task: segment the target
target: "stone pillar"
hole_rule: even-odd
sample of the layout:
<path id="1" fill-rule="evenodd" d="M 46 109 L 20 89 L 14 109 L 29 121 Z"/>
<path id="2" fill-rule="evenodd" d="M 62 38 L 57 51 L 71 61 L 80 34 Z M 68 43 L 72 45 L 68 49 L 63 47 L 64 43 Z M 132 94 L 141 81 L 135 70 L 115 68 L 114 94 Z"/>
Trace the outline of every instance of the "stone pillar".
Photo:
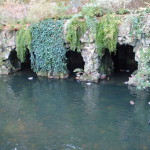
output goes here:
<path id="1" fill-rule="evenodd" d="M 84 70 L 84 72 L 82 76 L 77 77 L 77 79 L 81 81 L 98 82 L 99 78 L 99 72 L 98 74 L 99 64 L 100 66 L 99 62 L 99 58 L 98 54 L 96 50 L 96 45 L 94 39 L 89 31 L 87 31 L 81 39 L 82 47 L 81 54 L 85 63 Z"/>

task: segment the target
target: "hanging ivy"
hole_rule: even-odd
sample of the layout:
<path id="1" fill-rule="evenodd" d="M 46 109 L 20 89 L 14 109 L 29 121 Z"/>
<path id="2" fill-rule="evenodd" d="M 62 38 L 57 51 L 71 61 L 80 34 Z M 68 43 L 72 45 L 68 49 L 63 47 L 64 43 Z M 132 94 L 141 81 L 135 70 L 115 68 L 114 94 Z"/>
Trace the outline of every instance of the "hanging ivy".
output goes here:
<path id="1" fill-rule="evenodd" d="M 66 64 L 65 62 L 66 58 L 65 56 L 66 52 L 66 48 L 64 47 L 63 30 L 63 21 L 59 20 L 48 19 L 32 26 L 32 37 L 31 52 L 30 50 L 31 56 L 31 63 L 32 69 L 36 72 L 42 72 L 49 71 L 54 73 L 58 73 L 60 72 L 62 73 L 66 73 Z"/>
<path id="2" fill-rule="evenodd" d="M 16 38 L 16 45 L 17 57 L 22 61 L 20 62 L 24 62 L 26 58 L 26 54 L 27 50 L 30 50 L 31 48 L 31 42 L 32 38 L 30 29 L 26 27 L 22 27 L 22 28 L 18 30 Z"/>

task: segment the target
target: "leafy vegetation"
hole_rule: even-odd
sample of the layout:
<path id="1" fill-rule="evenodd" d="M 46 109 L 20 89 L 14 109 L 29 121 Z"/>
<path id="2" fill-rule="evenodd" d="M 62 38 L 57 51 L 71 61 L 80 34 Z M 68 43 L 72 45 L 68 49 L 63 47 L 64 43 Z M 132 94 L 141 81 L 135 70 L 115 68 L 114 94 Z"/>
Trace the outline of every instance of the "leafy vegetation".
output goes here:
<path id="1" fill-rule="evenodd" d="M 93 34 L 94 39 L 96 36 L 96 30 L 98 21 L 96 17 L 84 16 L 87 26 L 87 27 L 90 32 L 92 36 Z"/>
<path id="2" fill-rule="evenodd" d="M 67 32 L 66 39 L 69 43 L 70 41 L 70 46 L 72 50 L 76 50 L 76 48 L 79 52 L 81 47 L 80 40 L 80 39 L 85 32 L 86 30 L 90 30 L 90 31 L 93 35 L 96 41 L 97 50 L 100 56 L 102 56 L 105 50 L 108 49 L 110 53 L 116 51 L 117 38 L 118 34 L 118 30 L 119 18 L 117 17 L 113 14 L 109 14 L 102 16 L 99 22 L 95 15 L 94 17 L 95 14 L 90 15 L 90 12 L 89 14 L 81 15 L 73 16 L 68 26 L 67 27 Z"/>
<path id="3" fill-rule="evenodd" d="M 83 16 L 96 17 L 94 16 L 98 17 L 102 16 L 110 11 L 108 11 L 108 10 L 103 8 L 99 6 L 94 3 L 92 4 L 88 4 L 83 7 L 81 11 L 81 12 Z"/>
<path id="4" fill-rule="evenodd" d="M 55 73 L 66 73 L 66 62 L 65 64 L 66 56 L 66 50 L 64 46 L 63 31 L 63 21 L 59 20 L 48 19 L 50 20 L 46 20 L 32 26 L 32 37 L 31 52 L 30 50 L 31 56 L 31 63 L 32 69 L 36 72 L 47 72 L 49 71 Z"/>
<path id="5" fill-rule="evenodd" d="M 134 76 L 138 79 L 137 81 L 138 89 L 144 89 L 148 87 L 150 87 L 150 66 L 149 68 L 150 64 L 150 49 L 142 49 L 140 52 L 141 59 L 142 63 L 143 66 L 141 70 L 138 70 L 137 74 Z"/>
<path id="6" fill-rule="evenodd" d="M 143 19 L 143 15 L 137 15 L 139 16 L 134 16 L 132 19 L 132 23 L 131 36 L 132 36 L 137 39 L 141 39 L 141 38 L 143 31 L 142 27 L 143 25 L 142 21 Z"/>
<path id="7" fill-rule="evenodd" d="M 71 5 L 67 5 L 68 1 L 62 2 L 59 0 L 57 0 L 58 3 L 46 0 L 41 1 L 33 0 L 34 2 L 30 3 L 30 0 L 15 0 L 12 2 L 17 2 L 19 6 L 22 6 L 21 10 L 23 10 L 21 18 L 13 17 L 12 9 L 6 13 L 5 6 L 2 10 L 0 6 L 0 12 L 2 12 L 0 16 L 0 29 L 3 29 L 4 27 L 8 27 L 13 30 L 17 30 L 21 27 L 17 25 L 20 24 L 23 26 L 17 33 L 17 40 L 16 44 L 17 48 L 17 56 L 23 63 L 25 60 L 27 50 L 29 49 L 31 54 L 31 63 L 32 67 L 35 72 L 41 72 L 66 73 L 66 67 L 65 58 L 66 50 L 64 46 L 63 31 L 63 21 L 58 20 L 58 18 L 66 18 L 66 16 L 70 16 L 68 9 L 73 8 Z M 70 22 L 67 27 L 66 39 L 70 44 L 71 49 L 79 51 L 81 50 L 81 38 L 87 30 L 91 32 L 95 40 L 98 54 L 102 56 L 108 49 L 110 53 L 116 51 L 117 38 L 118 34 L 118 30 L 119 18 L 112 14 L 108 14 L 111 12 L 106 8 L 96 5 L 95 0 L 90 0 L 94 3 L 88 4 L 81 8 L 81 12 L 71 18 Z M 142 24 L 143 17 L 143 13 L 150 13 L 150 9 L 148 8 L 143 11 L 139 11 L 139 15 L 135 15 L 132 19 L 132 30 L 131 35 L 138 40 L 142 38 L 142 36 L 147 36 L 143 31 L 143 22 Z M 150 72 L 149 67 L 149 54 L 143 50 L 141 50 L 141 55 L 144 62 L 145 69 L 139 70 L 136 76 L 142 79 L 139 83 L 140 87 L 147 87 L 149 83 L 149 76 Z M 116 13 L 121 15 L 129 13 L 129 10 L 124 7 L 119 9 Z M 23 25 L 32 22 L 36 23 L 29 29 Z M 56 20 L 52 19 L 44 20 L 48 18 L 57 18 Z M 101 68 L 104 70 L 107 68 Z M 73 7 L 76 9 L 77 7 Z"/>
<path id="8" fill-rule="evenodd" d="M 145 9 L 141 12 L 140 13 L 135 15 L 131 18 L 132 22 L 131 31 L 130 33 L 133 38 L 137 40 L 141 40 L 139 39 L 150 37 L 150 33 L 146 31 L 145 27 L 147 26 L 144 26 L 143 21 L 144 19 L 148 19 L 146 18 L 145 17 L 149 9 L 145 8 L 147 9 Z"/>
<path id="9" fill-rule="evenodd" d="M 145 11 L 146 13 L 150 13 L 150 7 L 147 7 Z"/>
<path id="10" fill-rule="evenodd" d="M 108 49 L 110 53 L 113 52 L 117 51 L 116 50 L 117 39 L 118 33 L 118 28 L 119 18 L 115 17 L 113 14 L 110 14 L 103 16 L 97 26 L 96 39 L 97 50 L 100 56 L 102 56 L 104 54 L 104 50 Z"/>
<path id="11" fill-rule="evenodd" d="M 122 8 L 118 8 L 120 9 L 116 11 L 116 14 L 122 15 L 125 14 L 129 14 L 130 12 L 130 10 L 128 9 Z"/>
<path id="12" fill-rule="evenodd" d="M 67 32 L 66 39 L 70 44 L 70 48 L 75 51 L 77 48 L 77 51 L 80 51 L 81 46 L 80 39 L 83 34 L 84 34 L 87 29 L 87 26 L 85 20 L 84 20 L 80 18 L 82 16 L 78 15 L 80 16 L 74 16 L 70 21 L 69 25 L 67 27 Z"/>
<path id="13" fill-rule="evenodd" d="M 16 39 L 16 43 L 17 57 L 22 61 L 20 62 L 24 62 L 26 58 L 26 54 L 27 50 L 30 50 L 31 48 L 31 42 L 32 38 L 30 29 L 26 27 L 22 27 L 17 33 Z"/>

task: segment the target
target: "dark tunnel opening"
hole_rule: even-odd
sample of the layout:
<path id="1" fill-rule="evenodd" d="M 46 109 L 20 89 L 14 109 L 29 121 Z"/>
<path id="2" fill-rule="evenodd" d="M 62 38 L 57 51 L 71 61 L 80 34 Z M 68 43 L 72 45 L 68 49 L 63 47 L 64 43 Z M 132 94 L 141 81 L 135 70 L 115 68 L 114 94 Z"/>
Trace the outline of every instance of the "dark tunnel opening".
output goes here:
<path id="1" fill-rule="evenodd" d="M 30 55 L 29 51 L 27 51 L 26 54 L 25 62 L 21 63 L 21 70 L 33 70 L 31 68 L 31 64 Z"/>
<path id="2" fill-rule="evenodd" d="M 138 67 L 138 63 L 135 60 L 135 53 L 133 51 L 133 47 L 129 45 L 118 45 L 117 48 L 116 54 L 114 53 L 113 52 L 112 57 L 114 65 L 114 71 L 115 73 L 120 72 L 127 72 L 131 73 L 135 71 L 135 69 L 136 71 Z"/>
<path id="3" fill-rule="evenodd" d="M 15 70 L 20 70 L 21 68 L 21 63 L 17 56 L 17 52 L 14 50 L 13 49 L 10 53 L 9 58 L 10 63 Z"/>
<path id="4" fill-rule="evenodd" d="M 29 76 L 28 75 L 32 76 L 36 76 L 36 73 L 32 70 L 31 65 L 30 55 L 29 50 L 26 52 L 26 57 L 24 62 L 22 64 L 21 62 L 18 58 L 17 56 L 17 52 L 14 50 L 12 51 L 11 52 L 9 58 L 11 64 L 15 70 L 16 71 L 12 71 L 16 74 L 19 75 L 23 75 L 27 76 L 25 75 Z"/>
<path id="5" fill-rule="evenodd" d="M 67 68 L 70 74 L 73 74 L 73 72 L 76 68 L 80 68 L 84 70 L 85 61 L 84 63 L 83 58 L 84 57 L 82 57 L 80 52 L 74 51 L 69 51 L 66 53 L 67 63 Z"/>

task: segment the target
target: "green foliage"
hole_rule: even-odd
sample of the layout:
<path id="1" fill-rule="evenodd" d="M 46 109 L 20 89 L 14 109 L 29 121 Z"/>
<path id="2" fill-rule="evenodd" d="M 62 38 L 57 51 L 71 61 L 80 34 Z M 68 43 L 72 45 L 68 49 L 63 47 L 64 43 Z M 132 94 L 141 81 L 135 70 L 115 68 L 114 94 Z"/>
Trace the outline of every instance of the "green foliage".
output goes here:
<path id="1" fill-rule="evenodd" d="M 98 22 L 96 18 L 95 17 L 85 16 L 84 17 L 86 21 L 87 27 L 90 31 L 94 38 L 95 38 L 96 34 L 96 30 Z"/>
<path id="2" fill-rule="evenodd" d="M 143 25 L 142 21 L 143 19 L 143 15 L 137 15 L 139 16 L 134 16 L 132 19 L 132 25 L 131 32 L 131 36 L 132 36 L 137 39 L 141 39 L 141 38 L 143 31 L 142 27 Z"/>
<path id="3" fill-rule="evenodd" d="M 87 29 L 87 26 L 85 20 L 81 19 L 80 20 L 80 16 L 77 16 L 73 17 L 70 21 L 69 25 L 67 27 L 67 31 L 66 40 L 70 43 L 70 47 L 72 50 L 76 50 L 77 48 L 77 51 L 80 51 L 81 46 L 80 39 L 83 34 L 84 34 Z"/>
<path id="4" fill-rule="evenodd" d="M 121 8 L 117 11 L 116 10 L 116 14 L 122 15 L 125 14 L 129 14 L 130 12 L 130 10 L 129 9 Z"/>
<path id="5" fill-rule="evenodd" d="M 69 15 L 66 14 L 67 10 L 71 8 L 70 7 L 68 4 L 67 6 L 65 2 L 60 2 L 58 5 L 57 11 L 58 13 L 59 18 L 66 18 L 68 16 L 69 18 Z"/>
<path id="6" fill-rule="evenodd" d="M 36 72 L 45 72 L 49 71 L 55 73 L 66 73 L 66 65 L 65 61 L 66 57 L 65 58 L 66 50 L 64 46 L 63 31 L 63 21 L 59 20 L 48 19 L 32 26 L 32 38 L 31 51 L 31 63 L 32 69 Z"/>
<path id="7" fill-rule="evenodd" d="M 115 17 L 112 13 L 112 15 L 108 14 L 108 15 L 103 16 L 101 20 L 100 21 L 97 26 L 96 39 L 97 50 L 99 55 L 102 56 L 104 54 L 104 50 L 108 49 L 110 53 L 113 52 L 117 51 L 116 50 L 117 39 L 118 33 L 118 28 L 119 18 Z"/>
<path id="8" fill-rule="evenodd" d="M 71 43 L 70 44 L 71 50 L 76 50 L 80 51 L 81 47 L 80 39 L 85 32 L 86 30 L 90 30 L 91 33 L 96 40 L 96 42 L 97 50 L 100 56 L 102 56 L 104 52 L 104 50 L 109 49 L 109 52 L 115 52 L 116 48 L 117 41 L 118 31 L 119 18 L 114 16 L 113 14 L 108 14 L 102 17 L 99 23 L 98 24 L 98 20 L 94 15 L 92 18 L 92 15 L 86 14 L 83 16 L 82 14 L 77 16 L 72 17 L 72 18 L 68 26 L 67 27 L 67 31 L 66 40 Z M 83 18 L 84 16 L 84 20 Z"/>
<path id="9" fill-rule="evenodd" d="M 146 14 L 147 12 L 146 11 L 148 9 L 145 9 L 145 11 L 143 11 L 138 14 L 139 15 L 134 15 L 131 19 L 132 22 L 131 31 L 130 33 L 133 38 L 137 40 L 140 40 L 144 38 L 148 38 L 150 37 L 150 33 L 149 31 L 148 33 L 146 28 L 149 28 L 147 24 L 146 26 L 144 23 L 144 20 L 148 19 L 146 17 L 147 15 Z"/>
<path id="10" fill-rule="evenodd" d="M 31 42 L 32 38 L 30 29 L 25 27 L 23 27 L 17 32 L 16 41 L 16 45 L 17 57 L 22 61 L 20 62 L 24 62 L 26 57 L 26 53 L 29 48 L 30 51 L 31 47 Z"/>
<path id="11" fill-rule="evenodd" d="M 150 13 L 150 7 L 147 7 L 145 11 L 145 13 Z"/>
<path id="12" fill-rule="evenodd" d="M 150 13 L 150 6 L 148 7 L 146 7 L 135 11 L 134 13 L 139 14 L 145 14 Z"/>
<path id="13" fill-rule="evenodd" d="M 108 12 L 108 10 L 104 9 L 99 6 L 95 4 L 88 4 L 84 6 L 81 11 L 82 15 L 91 17 L 98 16 L 96 17 L 102 16 Z"/>
<path id="14" fill-rule="evenodd" d="M 148 87 L 150 87 L 150 49 L 143 49 L 140 51 L 140 55 L 142 63 L 143 66 L 141 70 L 138 70 L 137 74 L 135 75 L 138 80 L 137 83 L 138 81 L 138 89 L 144 89 Z"/>
<path id="15" fill-rule="evenodd" d="M 99 71 L 101 74 L 110 75 L 113 73 L 114 69 L 113 61 L 109 52 L 107 50 L 104 55 L 100 61 L 100 65 L 101 64 L 99 68 Z"/>

